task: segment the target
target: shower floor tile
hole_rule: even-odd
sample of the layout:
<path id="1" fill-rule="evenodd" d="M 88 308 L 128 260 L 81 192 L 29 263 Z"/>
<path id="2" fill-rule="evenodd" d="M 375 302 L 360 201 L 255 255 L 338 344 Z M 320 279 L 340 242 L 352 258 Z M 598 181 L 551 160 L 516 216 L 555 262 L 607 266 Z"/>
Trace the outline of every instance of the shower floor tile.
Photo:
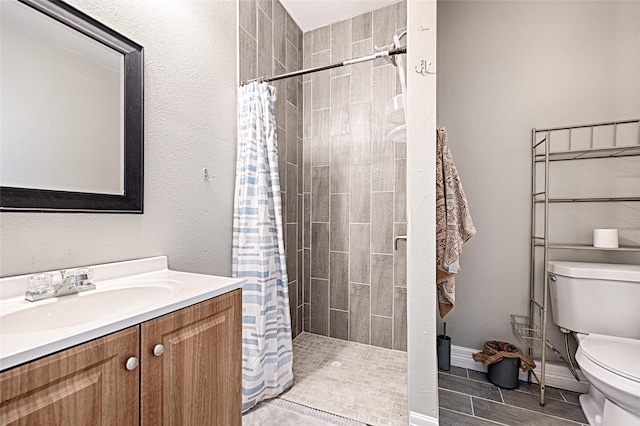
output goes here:
<path id="1" fill-rule="evenodd" d="M 407 353 L 302 332 L 293 342 L 294 360 L 294 386 L 284 394 L 280 398 L 339 415 L 373 425 L 407 425 Z"/>
<path id="2" fill-rule="evenodd" d="M 294 359 L 294 386 L 280 398 L 372 425 L 408 425 L 407 390 L 407 353 L 365 345 L 303 332 L 293 341 Z M 544 408 L 539 406 L 538 385 L 520 382 L 517 390 L 503 390 L 489 382 L 484 373 L 453 366 L 449 372 L 438 372 L 439 382 L 440 426 L 485 425 L 497 425 L 510 426 L 520 425 L 579 426 L 587 423 L 578 404 L 578 393 L 547 387 L 547 403 Z"/>

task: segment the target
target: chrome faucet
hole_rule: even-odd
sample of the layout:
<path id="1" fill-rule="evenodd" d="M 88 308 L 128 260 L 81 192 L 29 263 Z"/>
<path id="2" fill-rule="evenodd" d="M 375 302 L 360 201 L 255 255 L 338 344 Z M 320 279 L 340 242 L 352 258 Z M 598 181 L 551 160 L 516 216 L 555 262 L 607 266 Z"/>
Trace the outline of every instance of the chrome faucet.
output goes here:
<path id="1" fill-rule="evenodd" d="M 25 300 L 32 302 L 56 297 L 60 297 L 68 295 L 96 289 L 95 284 L 90 281 L 93 276 L 93 269 L 87 268 L 73 270 L 68 276 L 67 271 L 63 270 L 59 271 L 61 278 L 58 282 L 52 282 L 52 274 L 40 274 L 29 277 L 30 288 L 25 294 Z M 31 281 L 37 281 L 37 285 L 33 286 Z"/>

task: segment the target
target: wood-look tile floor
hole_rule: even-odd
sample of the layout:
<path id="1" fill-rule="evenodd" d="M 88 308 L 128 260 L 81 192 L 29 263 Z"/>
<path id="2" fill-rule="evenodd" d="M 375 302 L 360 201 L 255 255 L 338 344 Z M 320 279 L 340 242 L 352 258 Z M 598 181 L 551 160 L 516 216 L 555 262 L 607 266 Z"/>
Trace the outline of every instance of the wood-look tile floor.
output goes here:
<path id="1" fill-rule="evenodd" d="M 495 425 L 522 426 L 526 425 L 545 426 L 573 426 L 588 425 L 578 401 L 579 393 L 547 387 L 545 407 L 539 405 L 539 389 L 537 385 L 520 382 L 517 390 L 501 389 L 488 381 L 485 373 L 452 366 L 449 372 L 439 371 L 439 418 L 441 426 L 484 426 Z"/>
<path id="2" fill-rule="evenodd" d="M 280 398 L 373 425 L 408 425 L 406 388 L 407 360 L 406 353 L 302 332 L 294 341 L 294 386 Z M 485 373 L 455 367 L 448 372 L 439 371 L 439 422 L 441 426 L 484 426 L 495 425 L 518 426 L 532 425 L 541 426 L 578 426 L 587 424 L 578 401 L 578 393 L 547 387 L 547 400 L 544 407 L 539 406 L 538 385 L 520 382 L 517 390 L 501 389 L 487 381 Z"/>

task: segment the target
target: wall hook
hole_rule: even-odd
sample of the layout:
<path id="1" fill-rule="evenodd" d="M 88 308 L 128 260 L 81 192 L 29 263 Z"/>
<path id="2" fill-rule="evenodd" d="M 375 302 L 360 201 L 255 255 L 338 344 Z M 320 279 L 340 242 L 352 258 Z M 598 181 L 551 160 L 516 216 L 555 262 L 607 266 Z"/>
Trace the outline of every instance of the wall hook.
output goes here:
<path id="1" fill-rule="evenodd" d="M 423 59 L 420 64 L 420 66 L 416 66 L 415 69 L 416 73 L 420 74 L 423 76 L 425 76 L 429 74 L 436 74 L 436 72 L 431 71 L 432 63 L 431 61 L 427 61 Z"/>
<path id="2" fill-rule="evenodd" d="M 209 172 L 207 168 L 203 168 L 203 179 L 206 181 L 210 181 L 214 179 L 215 177 L 215 175 L 209 175 Z"/>

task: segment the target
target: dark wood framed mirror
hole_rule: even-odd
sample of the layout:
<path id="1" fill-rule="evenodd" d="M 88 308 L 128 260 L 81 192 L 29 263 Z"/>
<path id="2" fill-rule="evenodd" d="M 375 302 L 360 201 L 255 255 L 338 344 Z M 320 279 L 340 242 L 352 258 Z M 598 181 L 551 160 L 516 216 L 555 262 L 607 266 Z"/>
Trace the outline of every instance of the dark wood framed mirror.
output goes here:
<path id="1" fill-rule="evenodd" d="M 1 89 L 2 93 L 0 155 L 0 211 L 143 213 L 143 50 L 141 46 L 64 2 L 43 0 L 2 0 L 1 5 L 2 56 Z"/>

